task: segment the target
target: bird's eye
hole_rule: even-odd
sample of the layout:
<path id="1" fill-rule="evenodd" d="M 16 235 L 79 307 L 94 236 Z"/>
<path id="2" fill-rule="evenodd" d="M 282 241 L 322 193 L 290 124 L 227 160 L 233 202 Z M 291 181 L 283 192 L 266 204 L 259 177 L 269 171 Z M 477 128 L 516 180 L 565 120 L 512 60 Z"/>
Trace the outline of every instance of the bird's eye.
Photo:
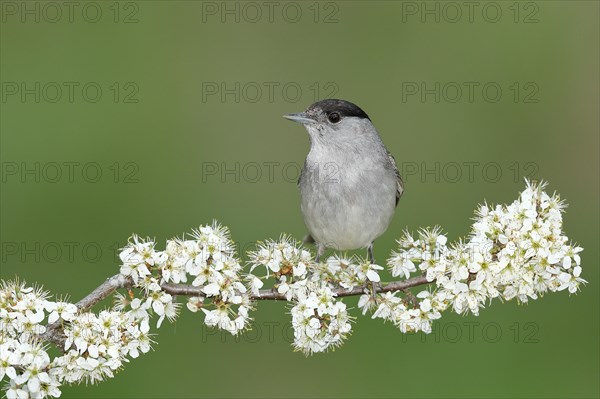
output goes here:
<path id="1" fill-rule="evenodd" d="M 341 118 L 339 113 L 335 112 L 333 112 L 328 115 L 328 119 L 331 123 L 335 123 L 334 124 L 339 122 Z"/>

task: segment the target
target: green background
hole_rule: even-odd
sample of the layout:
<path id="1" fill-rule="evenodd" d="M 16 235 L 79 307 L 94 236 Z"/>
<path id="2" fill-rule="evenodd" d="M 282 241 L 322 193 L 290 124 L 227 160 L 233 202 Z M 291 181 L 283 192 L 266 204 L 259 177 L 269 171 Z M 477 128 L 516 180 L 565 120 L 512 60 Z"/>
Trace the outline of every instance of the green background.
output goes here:
<path id="1" fill-rule="evenodd" d="M 206 15 L 200 1 L 142 1 L 117 4 L 117 23 L 112 2 L 97 2 L 103 14 L 98 23 L 86 22 L 81 13 L 86 2 L 79 2 L 72 23 L 65 14 L 53 24 L 54 10 L 40 8 L 40 22 L 26 13 L 24 22 L 3 7 L 1 33 L 1 80 L 3 84 L 1 122 L 2 193 L 1 200 L 2 280 L 16 276 L 77 300 L 119 269 L 113 252 L 133 231 L 163 241 L 215 218 L 231 228 L 234 239 L 242 246 L 287 232 L 300 239 L 305 234 L 294 177 L 309 148 L 308 138 L 302 128 L 280 118 L 284 113 L 301 111 L 317 98 L 326 97 L 333 86 L 336 96 L 356 102 L 368 113 L 405 173 L 406 191 L 390 229 L 376 243 L 376 257 L 383 262 L 401 231 L 439 223 L 453 240 L 467 234 L 476 204 L 485 200 L 495 203 L 511 202 L 523 187 L 524 176 L 544 179 L 569 202 L 564 225 L 567 235 L 583 247 L 583 277 L 590 282 L 579 294 L 553 293 L 524 306 L 496 301 L 478 317 L 445 314 L 430 337 L 404 336 L 393 326 L 358 315 L 348 343 L 334 352 L 306 358 L 289 345 L 289 306 L 283 303 L 258 303 L 253 331 L 236 340 L 203 328 L 200 315 L 185 311 L 175 324 L 163 323 L 155 350 L 133 361 L 116 378 L 96 386 L 63 387 L 63 397 L 158 398 L 224 397 L 599 397 L 599 277 L 598 273 L 599 191 L 599 3 L 595 1 L 543 1 L 520 4 L 516 23 L 514 2 L 494 2 L 503 14 L 496 24 L 484 19 L 481 1 L 469 23 L 467 11 L 453 24 L 454 11 L 439 2 L 441 22 L 404 12 L 414 3 L 351 1 L 320 4 L 316 23 L 314 2 L 296 2 L 303 15 L 295 24 L 282 17 L 283 2 L 277 3 L 271 23 L 266 12 L 253 24 L 254 11 L 239 3 L 241 17 Z M 406 96 L 405 88 L 412 85 L 477 82 L 472 103 L 464 90 L 461 100 L 452 103 L 451 85 L 439 97 Z M 204 90 L 210 82 L 247 85 L 238 103 L 233 95 L 207 95 Z M 50 82 L 78 82 L 72 103 L 65 90 L 56 103 Z M 8 95 L 11 88 L 24 82 L 31 89 L 40 81 L 40 102 L 33 95 Z M 103 93 L 97 102 L 86 101 L 80 90 L 88 82 L 98 83 Z M 488 102 L 480 89 L 489 81 L 502 87 L 502 95 L 498 102 Z M 202 176 L 211 165 L 233 168 L 239 162 L 239 174 Z M 22 168 L 34 168 L 38 162 L 41 176 L 19 174 Z M 79 162 L 71 183 L 65 162 Z M 283 85 L 301 87 L 299 99 L 293 90 L 282 94 Z M 125 96 L 137 87 L 136 102 L 124 102 Z M 86 182 L 94 177 L 94 164 L 103 172 L 98 182 Z M 252 81 L 264 89 L 256 102 Z M 270 99 L 264 82 L 278 85 Z M 539 89 L 530 102 L 523 101 L 533 86 Z M 271 180 L 264 162 L 276 162 Z M 518 102 L 511 87 L 517 81 L 521 87 Z M 55 179 L 55 163 L 62 164 L 62 175 Z M 110 86 L 119 82 L 117 102 Z M 261 165 L 262 173 L 256 180 L 254 163 Z M 467 162 L 476 162 L 470 179 Z M 435 1 L 416 6 L 435 9 Z M 136 23 L 122 21 L 131 12 Z M 489 20 L 496 8 L 487 8 Z M 68 245 L 76 246 L 71 258 Z"/>

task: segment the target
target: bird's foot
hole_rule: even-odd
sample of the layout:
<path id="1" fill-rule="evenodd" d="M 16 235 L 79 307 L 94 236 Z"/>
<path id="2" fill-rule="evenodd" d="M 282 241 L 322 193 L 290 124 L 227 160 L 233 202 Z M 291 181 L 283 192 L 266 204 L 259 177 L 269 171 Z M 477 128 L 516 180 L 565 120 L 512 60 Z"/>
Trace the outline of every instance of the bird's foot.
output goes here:
<path id="1" fill-rule="evenodd" d="M 377 293 L 382 287 L 381 283 L 379 282 L 371 282 L 370 286 L 369 290 L 370 288 L 371 297 L 375 305 L 378 306 Z"/>
<path id="2" fill-rule="evenodd" d="M 325 246 L 320 244 L 321 243 L 316 243 L 316 250 L 315 263 L 319 264 L 321 256 L 324 254 L 325 250 Z"/>

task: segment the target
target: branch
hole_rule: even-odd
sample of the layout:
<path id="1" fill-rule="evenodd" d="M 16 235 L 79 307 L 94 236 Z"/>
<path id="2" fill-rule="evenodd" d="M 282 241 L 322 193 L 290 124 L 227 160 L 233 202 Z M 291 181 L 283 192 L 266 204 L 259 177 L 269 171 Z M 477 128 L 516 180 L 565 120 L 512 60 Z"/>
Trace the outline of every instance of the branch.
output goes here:
<path id="1" fill-rule="evenodd" d="M 403 290 L 413 287 L 429 283 L 424 276 L 418 276 L 406 280 L 391 282 L 385 285 L 376 287 L 376 292 L 380 293 Z M 171 284 L 164 284 L 160 286 L 164 291 L 172 295 L 193 296 L 206 296 L 200 288 L 189 285 Z M 285 295 L 272 290 L 267 289 L 259 291 L 258 295 L 250 295 L 251 300 L 286 300 Z M 361 295 L 364 293 L 364 287 L 355 287 L 351 289 L 339 288 L 331 290 L 338 297 L 343 297 Z"/>
<path id="2" fill-rule="evenodd" d="M 129 277 L 121 274 L 117 274 L 109 278 L 89 294 L 75 304 L 80 310 L 85 311 L 89 309 L 109 296 L 118 289 L 123 288 L 130 288 L 134 286 L 133 280 Z M 429 283 L 424 275 L 400 281 L 396 281 L 383 285 L 375 286 L 376 293 L 381 293 L 397 291 L 404 291 L 410 288 Z M 194 296 L 203 297 L 205 294 L 200 287 L 182 284 L 162 284 L 161 287 L 164 292 L 174 296 Z M 40 339 L 50 342 L 62 349 L 65 339 L 60 321 L 47 326 L 46 332 L 40 336 Z M 287 301 L 285 295 L 269 289 L 259 291 L 258 295 L 250 295 L 251 300 L 282 300 Z M 364 287 L 355 287 L 351 289 L 339 288 L 332 290 L 335 295 L 339 297 L 355 296 L 364 294 Z"/>
<path id="3" fill-rule="evenodd" d="M 129 288 L 133 286 L 133 281 L 130 277 L 118 274 L 109 278 L 85 297 L 75 304 L 80 310 L 85 311 L 89 309 L 109 296 L 115 291 L 120 288 Z M 48 325 L 45 332 L 40 335 L 40 339 L 51 342 L 57 346 L 62 350 L 64 345 L 65 337 L 62 330 L 62 326 L 60 322 L 55 322 L 55 323 Z"/>
<path id="4" fill-rule="evenodd" d="M 81 300 L 75 305 L 82 310 L 87 310 L 89 309 L 109 296 L 116 290 L 120 288 L 129 288 L 133 286 L 133 281 L 130 277 L 118 274 L 109 278 L 102 284 Z"/>

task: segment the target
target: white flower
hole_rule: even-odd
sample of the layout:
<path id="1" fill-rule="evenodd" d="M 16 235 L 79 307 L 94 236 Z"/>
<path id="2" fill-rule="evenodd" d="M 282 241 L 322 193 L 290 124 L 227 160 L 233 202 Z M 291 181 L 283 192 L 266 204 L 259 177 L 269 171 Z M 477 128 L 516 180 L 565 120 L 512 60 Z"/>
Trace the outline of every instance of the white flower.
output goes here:
<path id="1" fill-rule="evenodd" d="M 139 298 L 134 298 L 131 302 L 131 309 L 128 313 L 131 318 L 138 320 L 146 319 L 149 317 L 147 309 L 148 309 L 148 303 L 143 301 Z"/>
<path id="2" fill-rule="evenodd" d="M 300 243 L 285 235 L 281 235 L 279 242 L 270 240 L 263 243 L 259 243 L 257 250 L 250 252 L 249 256 L 252 266 L 250 270 L 251 271 L 258 266 L 265 266 L 267 271 L 267 277 L 271 273 L 281 273 L 286 274 L 290 272 L 289 268 L 291 267 L 291 271 L 294 276 L 302 279 L 307 271 L 311 256 L 309 252 L 305 250 Z"/>
<path id="3" fill-rule="evenodd" d="M 398 311 L 404 311 L 405 307 L 402 302 L 401 298 L 396 296 L 397 292 L 387 292 L 383 295 L 378 296 L 379 300 L 379 305 L 374 313 L 372 317 L 373 319 L 378 318 L 382 318 L 388 320 L 394 320 L 395 316 Z"/>
<path id="4" fill-rule="evenodd" d="M 171 295 L 161 291 L 155 291 L 148 297 L 143 307 L 147 309 L 151 308 L 159 317 L 157 324 L 158 329 L 166 316 L 171 322 L 176 318 L 179 306 L 179 304 L 174 303 Z"/>
<path id="5" fill-rule="evenodd" d="M 164 304 L 164 311 L 157 322 L 157 328 L 159 328 L 161 324 L 165 317 L 171 322 L 173 322 L 176 318 L 179 312 L 180 304 L 172 301 L 170 301 Z"/>
<path id="6" fill-rule="evenodd" d="M 392 276 L 396 277 L 400 276 L 404 276 L 406 279 L 410 278 L 410 274 L 416 271 L 416 267 L 411 258 L 410 252 L 412 252 L 416 255 L 420 255 L 413 250 L 408 252 L 405 256 L 399 253 L 394 253 L 392 257 L 388 260 L 388 265 L 391 269 Z"/>
<path id="7" fill-rule="evenodd" d="M 313 353 L 326 351 L 331 347 L 340 346 L 351 330 L 350 320 L 344 303 L 335 299 L 330 288 L 322 283 L 312 283 L 307 286 L 307 293 L 302 293 L 298 296 L 296 304 L 291 310 L 292 318 L 292 325 L 294 329 L 294 347 L 308 355 Z"/>
<path id="8" fill-rule="evenodd" d="M 573 274 L 566 273 L 564 272 L 560 274 L 558 278 L 561 284 L 557 290 L 561 291 L 567 288 L 570 293 L 574 293 L 578 291 L 580 283 L 586 283 L 588 282 L 580 277 L 581 271 L 582 270 L 580 266 L 576 266 L 573 270 Z"/>
<path id="9" fill-rule="evenodd" d="M 132 277 L 135 282 L 151 274 L 150 268 L 156 263 L 160 263 L 163 258 L 163 253 L 154 251 L 155 243 L 151 241 L 147 241 L 140 239 L 137 235 L 133 235 L 132 238 L 133 242 L 131 242 L 124 248 L 122 250 L 119 256 L 123 263 L 120 269 L 121 274 Z"/>
<path id="10" fill-rule="evenodd" d="M 306 275 L 306 270 L 307 272 L 306 264 L 303 262 L 301 261 L 299 262 L 293 266 L 293 275 L 296 277 L 302 278 L 303 277 Z"/>
<path id="11" fill-rule="evenodd" d="M 204 308 L 201 309 L 205 314 L 205 324 L 210 327 L 214 327 L 215 326 L 221 329 L 228 330 L 232 330 L 234 327 L 232 321 L 229 317 L 226 307 L 219 307 L 216 309 L 210 311 Z"/>
<path id="12" fill-rule="evenodd" d="M 202 288 L 202 291 L 209 296 L 214 296 L 219 295 L 220 291 L 220 285 L 217 283 L 210 283 Z"/>
<path id="13" fill-rule="evenodd" d="M 350 290 L 354 287 L 359 286 L 363 286 L 368 282 L 380 282 L 380 277 L 377 270 L 383 270 L 383 267 L 371 263 L 367 260 L 358 257 L 346 258 L 335 256 L 331 256 L 323 263 L 314 266 L 313 275 L 309 278 L 313 281 L 330 280 L 337 282 L 341 286 Z"/>
<path id="14" fill-rule="evenodd" d="M 73 304 L 64 302 L 53 302 L 47 301 L 45 306 L 47 311 L 51 312 L 48 318 L 48 323 L 52 323 L 56 322 L 59 318 L 65 321 L 72 321 L 77 313 L 77 306 Z"/>
<path id="15" fill-rule="evenodd" d="M 249 282 L 251 294 L 258 295 L 260 290 L 263 286 L 264 284 L 262 280 L 253 275 L 249 275 L 250 284 Z"/>
<path id="16" fill-rule="evenodd" d="M 197 312 L 202 308 L 203 304 L 203 299 L 199 297 L 190 297 L 187 302 L 187 308 L 192 312 Z"/>
<path id="17" fill-rule="evenodd" d="M 21 387 L 20 384 L 18 385 L 13 381 L 15 380 L 11 380 L 8 388 L 6 392 L 6 398 L 9 399 L 28 399 L 29 397 L 29 392 L 22 388 L 27 388 L 25 387 Z"/>
<path id="18" fill-rule="evenodd" d="M 372 282 L 380 282 L 381 280 L 379 275 L 376 270 L 383 270 L 383 267 L 374 264 L 370 264 L 368 269 L 365 274 L 366 274 L 367 279 Z"/>
<path id="19" fill-rule="evenodd" d="M 13 346 L 8 343 L 0 344 L 0 380 L 4 379 L 5 374 L 11 380 L 16 378 L 16 371 L 14 367 L 17 363 L 18 356 L 11 350 Z"/>
<path id="20" fill-rule="evenodd" d="M 375 299 L 371 293 L 367 291 L 365 294 L 363 294 L 359 297 L 358 306 L 362 311 L 362 313 L 364 316 L 367 312 L 372 310 L 377 307 L 377 304 Z"/>

